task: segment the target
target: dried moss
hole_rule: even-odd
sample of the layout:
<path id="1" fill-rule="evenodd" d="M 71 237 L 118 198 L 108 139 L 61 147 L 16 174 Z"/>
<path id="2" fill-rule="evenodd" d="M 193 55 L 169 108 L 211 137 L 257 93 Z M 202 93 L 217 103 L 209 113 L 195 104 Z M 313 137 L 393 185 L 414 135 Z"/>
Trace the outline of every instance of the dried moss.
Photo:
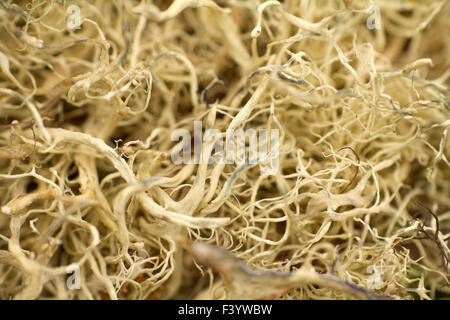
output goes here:
<path id="1" fill-rule="evenodd" d="M 450 217 L 449 120 L 450 31 L 448 1 L 375 1 L 376 7 L 370 1 L 197 1 L 29 1 L 0 1 L 0 8 L 0 167 L 0 299 L 127 299 L 216 298 L 342 299 L 361 298 L 439 299 L 449 291 L 448 269 Z M 170 134 L 180 127 L 192 132 L 194 119 L 224 133 L 228 129 L 278 129 L 280 133 L 280 168 L 275 175 L 262 175 L 259 165 L 210 164 L 174 164 L 169 156 L 175 145 Z M 66 279 L 79 269 L 80 289 L 68 288 Z M 75 11 L 68 11 L 70 4 L 80 8 L 80 28 L 71 28 Z M 205 141 L 201 157 L 208 160 L 215 141 Z M 378 8 L 380 21 L 373 19 Z"/>

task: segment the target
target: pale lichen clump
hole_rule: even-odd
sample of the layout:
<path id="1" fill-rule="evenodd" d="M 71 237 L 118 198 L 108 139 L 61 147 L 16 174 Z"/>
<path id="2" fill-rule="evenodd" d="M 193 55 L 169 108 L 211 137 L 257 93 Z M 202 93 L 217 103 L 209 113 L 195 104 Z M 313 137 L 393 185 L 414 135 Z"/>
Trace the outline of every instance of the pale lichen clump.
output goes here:
<path id="1" fill-rule="evenodd" d="M 449 294 L 450 180 L 448 135 L 450 126 L 450 38 L 449 4 L 446 0 L 314 1 L 301 0 L 269 1 L 258 0 L 88 1 L 0 1 L 0 174 L 0 299 L 265 299 L 380 299 L 436 299 Z M 176 146 L 171 134 L 178 128 L 194 132 L 194 120 L 225 135 L 229 129 L 279 129 L 279 167 L 268 174 L 262 164 L 208 163 L 216 140 L 203 140 L 200 163 L 175 164 L 170 156 Z"/>

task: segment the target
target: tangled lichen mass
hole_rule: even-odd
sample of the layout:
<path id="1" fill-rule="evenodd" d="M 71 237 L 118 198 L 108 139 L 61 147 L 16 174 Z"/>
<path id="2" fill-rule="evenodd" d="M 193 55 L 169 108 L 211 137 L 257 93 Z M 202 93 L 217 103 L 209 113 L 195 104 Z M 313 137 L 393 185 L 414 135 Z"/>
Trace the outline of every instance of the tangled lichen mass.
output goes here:
<path id="1" fill-rule="evenodd" d="M 450 297 L 449 265 L 450 211 L 450 90 L 450 4 L 445 0 L 379 0 L 375 1 L 329 0 L 210 0 L 20 1 L 0 0 L 0 275 L 0 299 L 437 299 Z M 278 133 L 265 141 L 269 158 L 276 154 L 276 168 L 264 157 L 254 162 L 236 160 L 240 152 L 232 153 L 231 161 L 214 161 L 221 142 L 234 131 Z M 189 139 L 175 140 L 176 132 L 183 132 Z M 242 142 L 251 148 L 254 139 L 248 136 Z M 173 161 L 175 156 L 197 161 Z"/>

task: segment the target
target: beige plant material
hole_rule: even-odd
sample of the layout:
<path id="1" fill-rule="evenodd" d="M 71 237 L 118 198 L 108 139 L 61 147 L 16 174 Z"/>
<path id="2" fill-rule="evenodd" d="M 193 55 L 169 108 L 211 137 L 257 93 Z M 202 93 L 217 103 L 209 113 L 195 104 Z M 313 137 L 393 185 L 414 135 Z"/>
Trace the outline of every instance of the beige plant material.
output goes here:
<path id="1" fill-rule="evenodd" d="M 288 0 L 106 1 L 0 1 L 0 156 L 0 299 L 342 299 L 434 299 L 450 295 L 448 263 L 450 228 L 450 101 L 450 28 L 448 0 L 316 1 Z M 177 146 L 171 135 L 177 128 L 194 132 L 194 120 L 225 135 L 228 129 L 279 129 L 279 169 L 273 174 L 264 173 L 264 163 L 208 164 L 218 137 L 203 141 L 200 164 L 175 164 L 170 157 Z"/>

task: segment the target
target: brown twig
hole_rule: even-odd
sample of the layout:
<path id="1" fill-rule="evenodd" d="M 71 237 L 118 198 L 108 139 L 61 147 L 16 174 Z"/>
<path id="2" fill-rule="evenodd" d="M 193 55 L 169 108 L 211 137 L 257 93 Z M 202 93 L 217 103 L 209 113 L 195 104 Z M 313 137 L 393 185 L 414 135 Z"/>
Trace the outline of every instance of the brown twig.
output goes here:
<path id="1" fill-rule="evenodd" d="M 449 258 L 447 253 L 444 248 L 439 238 L 439 219 L 437 215 L 435 213 L 420 202 L 415 200 L 415 204 L 419 207 L 423 209 L 428 213 L 433 216 L 436 222 L 436 227 L 435 234 L 431 235 L 425 231 L 423 227 L 420 230 L 426 237 L 434 242 L 441 253 L 443 261 L 443 265 L 447 272 L 448 270 Z"/>
<path id="2" fill-rule="evenodd" d="M 342 150 L 347 149 L 351 150 L 355 155 L 357 159 L 358 165 L 356 168 L 356 170 L 352 179 L 343 190 L 341 193 L 343 193 L 347 191 L 354 182 L 357 177 L 357 176 L 359 172 L 360 157 L 359 156 L 353 148 L 349 146 L 346 146 L 339 149 L 338 152 Z"/>

